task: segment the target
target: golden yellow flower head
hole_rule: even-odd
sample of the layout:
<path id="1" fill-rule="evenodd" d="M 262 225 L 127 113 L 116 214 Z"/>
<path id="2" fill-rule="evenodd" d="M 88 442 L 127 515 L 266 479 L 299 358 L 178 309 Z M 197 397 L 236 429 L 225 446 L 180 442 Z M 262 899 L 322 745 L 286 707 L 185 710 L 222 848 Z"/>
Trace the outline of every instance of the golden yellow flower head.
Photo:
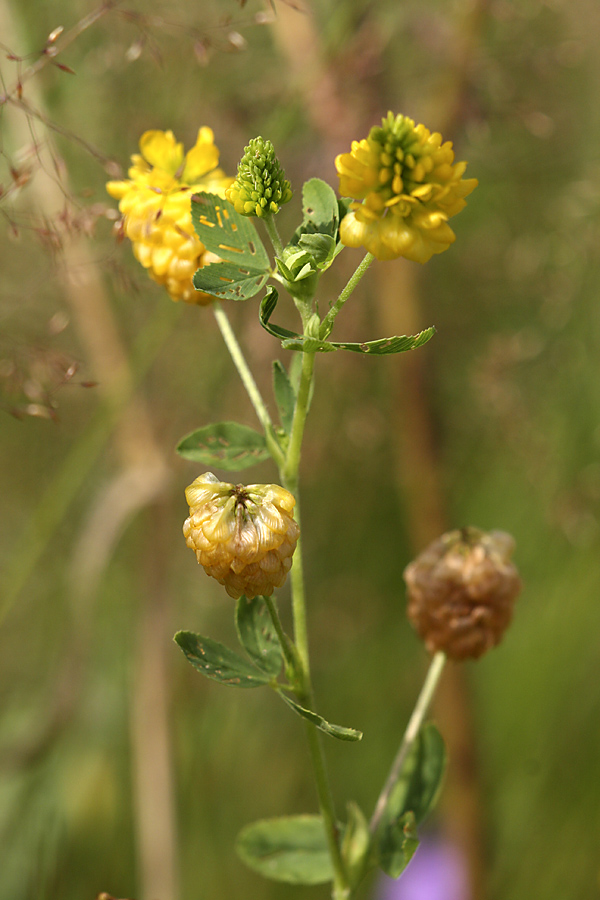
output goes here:
<path id="1" fill-rule="evenodd" d="M 424 263 L 434 254 L 443 252 L 456 238 L 447 220 L 462 210 L 466 204 L 464 199 L 477 185 L 477 179 L 462 179 L 467 162 L 455 163 L 451 142 L 442 143 L 442 137 L 407 117 L 390 113 L 380 127 L 373 127 L 367 139 L 353 142 L 351 152 L 338 155 L 335 162 L 340 181 L 340 194 L 355 199 L 340 226 L 341 242 L 350 247 L 363 246 L 377 258 L 383 260 L 401 257 Z"/>
<path id="2" fill-rule="evenodd" d="M 226 176 L 218 166 L 219 154 L 210 127 L 201 127 L 194 147 L 184 157 L 183 144 L 177 143 L 171 131 L 146 131 L 140 139 L 140 154 L 133 155 L 128 180 L 112 181 L 107 184 L 107 192 L 119 201 L 124 233 L 132 241 L 134 254 L 156 282 L 165 285 L 172 299 L 204 305 L 212 301 L 213 297 L 195 290 L 192 280 L 195 270 L 219 258 L 208 252 L 195 233 L 191 217 L 191 196 L 198 191 L 217 193 L 221 198 L 233 179 Z"/>
<path id="3" fill-rule="evenodd" d="M 236 599 L 244 593 L 249 600 L 258 595 L 270 596 L 275 587 L 282 587 L 290 568 L 300 529 L 292 517 L 296 498 L 281 486 L 271 484 L 235 485 L 221 482 L 209 472 L 198 477 L 186 490 L 186 498 L 190 508 L 190 517 L 184 522 L 183 531 L 187 546 L 194 550 L 198 561 L 208 574 L 224 585 L 228 594 Z"/>

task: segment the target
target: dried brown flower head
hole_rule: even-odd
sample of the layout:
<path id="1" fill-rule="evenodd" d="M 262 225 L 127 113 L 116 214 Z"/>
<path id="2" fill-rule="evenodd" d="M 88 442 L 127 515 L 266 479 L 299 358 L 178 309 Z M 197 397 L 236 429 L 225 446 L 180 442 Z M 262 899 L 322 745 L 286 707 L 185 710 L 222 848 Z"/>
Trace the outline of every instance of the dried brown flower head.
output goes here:
<path id="1" fill-rule="evenodd" d="M 512 618 L 514 602 L 521 588 L 521 581 L 514 565 L 510 560 L 514 547 L 514 539 L 504 532 L 485 533 L 475 528 L 469 527 L 447 533 L 432 543 L 405 569 L 404 576 L 408 591 L 408 617 L 430 652 L 443 651 L 451 658 L 458 660 L 478 657 L 499 643 Z"/>

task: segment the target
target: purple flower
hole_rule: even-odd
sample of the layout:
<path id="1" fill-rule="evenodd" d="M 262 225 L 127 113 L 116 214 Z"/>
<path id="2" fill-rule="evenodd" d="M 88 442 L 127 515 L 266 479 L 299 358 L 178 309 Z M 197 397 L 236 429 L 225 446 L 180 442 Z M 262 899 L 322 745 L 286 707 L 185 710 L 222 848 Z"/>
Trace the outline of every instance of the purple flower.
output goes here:
<path id="1" fill-rule="evenodd" d="M 458 848 L 448 842 L 435 837 L 427 837 L 420 844 L 405 872 L 396 880 L 384 875 L 377 886 L 375 896 L 376 900 L 471 900 L 465 861 Z"/>

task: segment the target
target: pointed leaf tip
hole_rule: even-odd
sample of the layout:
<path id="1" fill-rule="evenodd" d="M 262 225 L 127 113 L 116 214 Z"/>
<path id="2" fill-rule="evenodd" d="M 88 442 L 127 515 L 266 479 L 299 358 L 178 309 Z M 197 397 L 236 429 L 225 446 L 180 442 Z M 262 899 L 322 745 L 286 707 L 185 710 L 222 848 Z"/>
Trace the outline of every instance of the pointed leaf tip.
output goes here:
<path id="1" fill-rule="evenodd" d="M 328 735 L 344 741 L 354 742 L 362 740 L 363 733 L 354 728 L 336 725 L 328 722 L 321 716 L 310 710 L 306 709 L 286 695 L 281 689 L 277 691 L 286 704 L 299 715 L 309 721 L 319 729 Z"/>

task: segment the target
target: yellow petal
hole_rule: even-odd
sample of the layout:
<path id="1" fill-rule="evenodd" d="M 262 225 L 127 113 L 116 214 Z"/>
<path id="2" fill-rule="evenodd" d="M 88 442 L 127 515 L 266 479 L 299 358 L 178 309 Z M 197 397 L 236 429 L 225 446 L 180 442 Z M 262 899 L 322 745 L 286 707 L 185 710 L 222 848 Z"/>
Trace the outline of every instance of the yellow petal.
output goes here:
<path id="1" fill-rule="evenodd" d="M 219 158 L 219 152 L 215 144 L 212 130 L 207 127 L 200 127 L 198 134 L 196 144 L 185 156 L 185 167 L 182 176 L 183 183 L 195 184 L 218 166 Z"/>
<path id="2" fill-rule="evenodd" d="M 131 188 L 131 183 L 128 181 L 109 181 L 106 185 L 106 189 L 110 196 L 116 199 L 121 199 Z"/>
<path id="3" fill-rule="evenodd" d="M 144 133 L 140 140 L 140 150 L 145 161 L 155 168 L 163 170 L 173 176 L 180 167 L 183 161 L 183 145 L 176 142 L 174 135 L 171 131 L 152 130 Z"/>

